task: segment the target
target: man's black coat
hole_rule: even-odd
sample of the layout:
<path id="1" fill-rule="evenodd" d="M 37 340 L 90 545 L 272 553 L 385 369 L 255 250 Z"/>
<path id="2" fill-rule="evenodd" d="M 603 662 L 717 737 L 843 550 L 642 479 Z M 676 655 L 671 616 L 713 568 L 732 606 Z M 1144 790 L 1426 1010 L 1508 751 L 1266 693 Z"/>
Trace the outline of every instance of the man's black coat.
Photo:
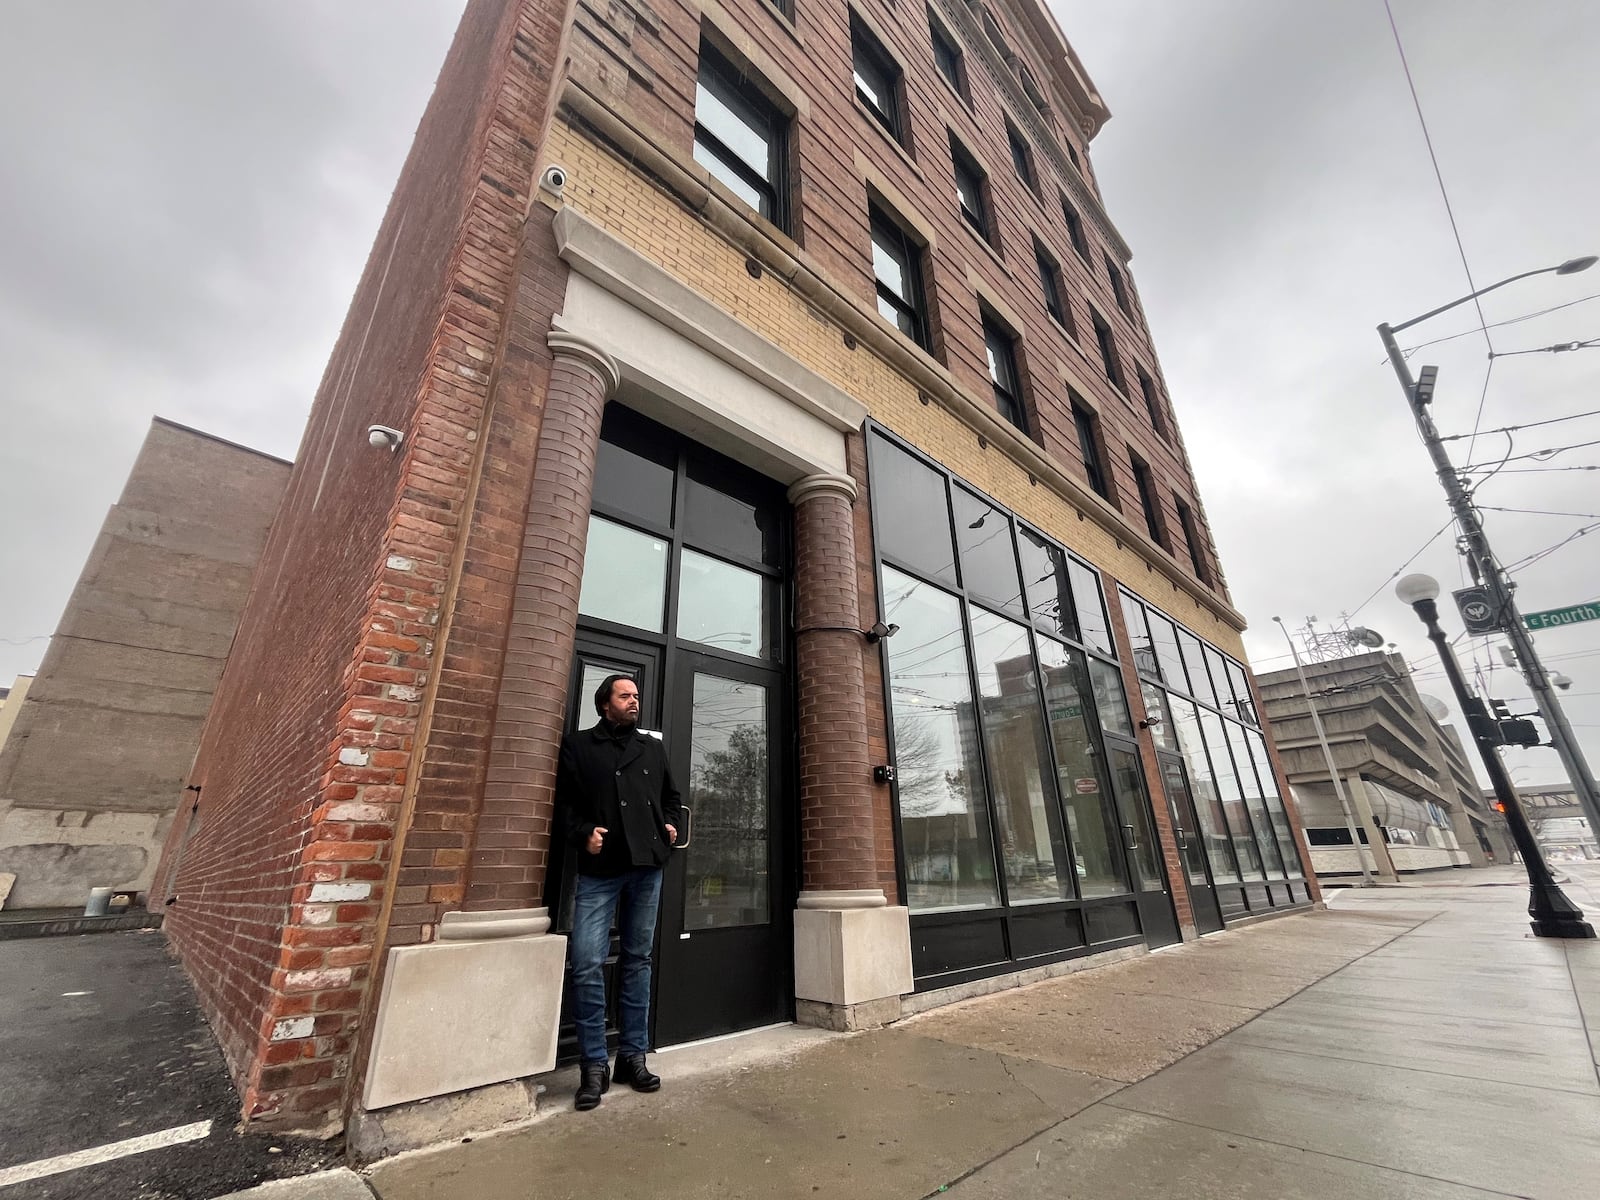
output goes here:
<path id="1" fill-rule="evenodd" d="M 664 866 L 671 852 L 664 826 L 671 824 L 683 835 L 680 794 L 672 778 L 664 748 L 660 740 L 631 729 L 619 733 L 601 721 L 591 728 L 566 734 L 560 752 L 555 801 L 568 845 L 574 850 L 578 871 L 590 875 L 613 876 L 635 867 Z M 588 854 L 586 844 L 596 825 L 607 829 L 600 854 Z"/>

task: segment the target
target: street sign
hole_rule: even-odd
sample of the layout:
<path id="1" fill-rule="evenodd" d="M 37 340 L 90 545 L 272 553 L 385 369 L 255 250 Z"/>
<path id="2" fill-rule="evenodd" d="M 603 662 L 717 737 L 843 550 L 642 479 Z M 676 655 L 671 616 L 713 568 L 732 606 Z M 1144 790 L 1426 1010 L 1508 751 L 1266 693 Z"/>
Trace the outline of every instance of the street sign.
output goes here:
<path id="1" fill-rule="evenodd" d="M 1587 603 L 1554 610 L 1547 610 L 1523 615 L 1525 622 L 1530 630 L 1548 629 L 1587 621 L 1600 620 L 1600 603 Z"/>
<path id="2" fill-rule="evenodd" d="M 1479 586 L 1456 590 L 1453 595 L 1467 632 L 1476 635 L 1492 634 L 1501 630 L 1502 624 L 1498 608 L 1488 588 Z"/>

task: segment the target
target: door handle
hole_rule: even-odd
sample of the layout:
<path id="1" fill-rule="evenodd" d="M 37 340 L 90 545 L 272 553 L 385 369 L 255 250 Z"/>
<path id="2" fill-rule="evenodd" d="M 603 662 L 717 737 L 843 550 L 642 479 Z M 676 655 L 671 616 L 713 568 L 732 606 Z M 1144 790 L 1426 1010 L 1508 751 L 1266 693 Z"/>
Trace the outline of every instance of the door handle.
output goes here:
<path id="1" fill-rule="evenodd" d="M 1175 826 L 1175 838 L 1178 848 L 1182 850 L 1188 849 L 1188 835 L 1186 830 L 1180 826 Z"/>
<path id="2" fill-rule="evenodd" d="M 1122 827 L 1127 831 L 1129 846 L 1129 850 L 1136 850 L 1140 848 L 1140 843 L 1138 839 L 1135 827 L 1132 823 L 1124 823 Z"/>
<path id="3" fill-rule="evenodd" d="M 687 849 L 692 837 L 692 812 L 689 806 L 680 804 L 680 808 L 682 816 L 680 833 L 681 835 L 672 848 L 676 849 Z"/>

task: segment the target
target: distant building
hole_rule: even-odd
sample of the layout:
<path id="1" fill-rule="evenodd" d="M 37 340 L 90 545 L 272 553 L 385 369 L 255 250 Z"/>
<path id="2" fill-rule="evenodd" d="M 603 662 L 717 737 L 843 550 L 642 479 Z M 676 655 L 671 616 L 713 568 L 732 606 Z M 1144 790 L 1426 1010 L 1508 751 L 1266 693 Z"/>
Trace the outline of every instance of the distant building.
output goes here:
<path id="1" fill-rule="evenodd" d="M 117 503 L 110 510 L 35 677 L 20 677 L 0 711 L 0 872 L 18 876 L 8 909 L 81 905 L 90 886 L 147 889 L 248 591 L 251 574 L 288 477 L 289 463 L 158 418 L 153 422 Z"/>
<path id="2" fill-rule="evenodd" d="M 1600 859 L 1600 844 L 1583 810 L 1575 789 L 1568 783 L 1520 786 L 1517 790 L 1525 815 L 1548 860 L 1552 862 L 1586 861 Z M 1495 798 L 1491 789 L 1483 789 L 1482 795 L 1486 804 L 1493 806 Z"/>
<path id="3" fill-rule="evenodd" d="M 1399 655 L 1376 652 L 1305 664 L 1306 677 L 1352 808 L 1355 833 L 1331 782 L 1298 676 L 1293 668 L 1256 676 L 1280 756 L 1303 818 L 1314 869 L 1320 878 L 1354 876 L 1360 872 L 1354 841 L 1359 838 L 1369 869 L 1382 878 L 1441 868 L 1511 862 L 1510 845 L 1502 817 L 1485 801 L 1457 732 L 1433 715 Z"/>

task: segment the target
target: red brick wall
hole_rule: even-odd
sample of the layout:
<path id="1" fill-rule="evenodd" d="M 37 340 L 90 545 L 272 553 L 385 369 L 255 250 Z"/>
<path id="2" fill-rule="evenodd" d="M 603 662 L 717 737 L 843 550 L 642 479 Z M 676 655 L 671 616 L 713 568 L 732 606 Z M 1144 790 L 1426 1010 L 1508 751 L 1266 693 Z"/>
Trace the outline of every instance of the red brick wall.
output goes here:
<path id="1" fill-rule="evenodd" d="M 498 618 L 486 594 L 508 590 L 513 565 L 494 543 L 516 516 L 516 449 L 480 472 L 488 447 L 505 448 L 520 432 L 484 419 L 536 159 L 549 71 L 533 62 L 556 57 L 551 5 L 472 0 L 442 71 L 321 387 L 202 742 L 193 778 L 203 786 L 197 823 L 185 842 L 180 819 L 159 877 L 167 880 L 169 937 L 191 973 L 244 1098 L 245 1115 L 307 1127 L 338 1116 L 364 1007 L 370 1004 L 380 911 L 394 899 L 386 890 L 395 827 L 410 796 L 418 719 L 430 715 L 441 733 L 421 762 L 421 777 L 439 790 L 427 809 L 471 805 L 471 736 L 487 737 L 485 702 L 499 671 Z M 468 505 L 483 523 L 459 592 L 446 596 Z M 405 448 L 396 455 L 366 445 L 369 422 L 406 429 Z M 431 690 L 435 640 L 466 611 Z M 429 900 L 460 898 L 463 854 L 444 879 Z M 450 854 L 453 846 L 415 847 L 409 853 Z"/>

